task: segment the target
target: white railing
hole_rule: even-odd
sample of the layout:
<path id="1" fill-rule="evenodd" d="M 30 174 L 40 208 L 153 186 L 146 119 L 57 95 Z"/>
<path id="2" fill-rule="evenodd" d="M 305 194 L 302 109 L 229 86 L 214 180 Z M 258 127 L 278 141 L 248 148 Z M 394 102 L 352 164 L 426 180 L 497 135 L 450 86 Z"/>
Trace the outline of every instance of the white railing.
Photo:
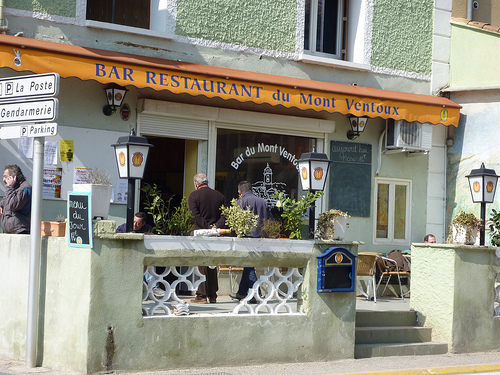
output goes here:
<path id="1" fill-rule="evenodd" d="M 150 265 L 144 268 L 142 308 L 144 317 L 162 317 L 192 315 L 207 315 L 202 312 L 196 313 L 189 311 L 189 300 L 177 295 L 176 291 L 183 283 L 189 292 L 195 292 L 200 284 L 205 281 L 205 276 L 200 273 L 197 267 L 166 266 L 163 272 L 158 272 L 155 266 Z M 275 267 L 266 269 L 248 292 L 247 296 L 238 302 L 234 308 L 223 309 L 217 314 L 238 314 L 242 311 L 252 314 L 298 314 L 291 304 L 295 294 L 303 281 L 303 277 L 298 268 L 281 268 Z M 176 281 L 170 282 L 165 279 L 169 274 Z M 208 307 L 210 315 L 216 314 L 213 308 Z"/>

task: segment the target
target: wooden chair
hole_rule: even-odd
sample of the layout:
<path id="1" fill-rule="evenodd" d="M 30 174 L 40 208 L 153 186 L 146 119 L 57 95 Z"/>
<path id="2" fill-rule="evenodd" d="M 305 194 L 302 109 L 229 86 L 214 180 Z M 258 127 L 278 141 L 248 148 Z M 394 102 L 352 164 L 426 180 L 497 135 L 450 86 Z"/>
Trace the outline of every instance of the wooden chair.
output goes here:
<path id="1" fill-rule="evenodd" d="M 367 300 L 370 300 L 370 285 L 373 293 L 373 300 L 376 304 L 376 281 L 375 277 L 376 273 L 376 264 L 379 254 L 374 252 L 358 252 L 357 269 L 357 280 L 361 278 L 368 278 L 366 291 L 363 290 L 358 282 L 357 282 L 358 288 L 362 294 L 366 297 Z"/>
<path id="2" fill-rule="evenodd" d="M 381 295 L 383 295 L 390 281 L 393 276 L 397 277 L 401 295 L 399 295 L 393 292 L 397 297 L 401 297 L 404 301 L 404 296 L 410 293 L 409 289 L 406 293 L 402 293 L 401 278 L 406 278 L 409 286 L 411 272 L 399 271 L 397 262 L 393 259 L 386 257 L 380 254 L 377 260 L 377 266 L 380 273 L 380 277 L 377 286 L 377 291 L 383 279 L 386 278 L 385 286 L 383 291 Z M 395 266 L 395 271 L 389 271 L 389 265 L 391 264 Z"/>

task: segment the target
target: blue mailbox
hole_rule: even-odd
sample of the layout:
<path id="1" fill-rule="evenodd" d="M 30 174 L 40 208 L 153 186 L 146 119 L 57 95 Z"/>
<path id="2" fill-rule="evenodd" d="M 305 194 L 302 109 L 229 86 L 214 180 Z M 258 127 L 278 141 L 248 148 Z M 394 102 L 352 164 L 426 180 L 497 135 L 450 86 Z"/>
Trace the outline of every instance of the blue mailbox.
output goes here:
<path id="1" fill-rule="evenodd" d="M 345 292 L 354 292 L 356 269 L 356 257 L 345 248 L 337 247 L 328 248 L 322 255 L 317 256 L 318 262 L 317 287 L 318 293 Z"/>

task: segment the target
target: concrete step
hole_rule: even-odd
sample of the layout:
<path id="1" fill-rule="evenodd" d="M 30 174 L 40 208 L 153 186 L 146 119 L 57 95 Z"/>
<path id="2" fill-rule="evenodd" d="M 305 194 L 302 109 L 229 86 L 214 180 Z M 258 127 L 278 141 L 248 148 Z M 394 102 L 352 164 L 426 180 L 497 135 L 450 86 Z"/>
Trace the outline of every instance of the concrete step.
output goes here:
<path id="1" fill-rule="evenodd" d="M 356 311 L 356 327 L 377 327 L 400 326 L 415 326 L 417 318 L 415 311 Z"/>
<path id="2" fill-rule="evenodd" d="M 385 326 L 381 327 L 356 327 L 355 334 L 355 344 L 394 343 L 415 343 L 430 342 L 432 339 L 432 329 L 427 327 L 393 326 Z"/>
<path id="3" fill-rule="evenodd" d="M 363 358 L 395 356 L 406 356 L 429 355 L 445 354 L 448 353 L 448 343 L 443 343 L 430 342 L 426 343 L 397 343 L 375 344 L 355 344 L 355 353 L 354 355 L 356 359 Z"/>

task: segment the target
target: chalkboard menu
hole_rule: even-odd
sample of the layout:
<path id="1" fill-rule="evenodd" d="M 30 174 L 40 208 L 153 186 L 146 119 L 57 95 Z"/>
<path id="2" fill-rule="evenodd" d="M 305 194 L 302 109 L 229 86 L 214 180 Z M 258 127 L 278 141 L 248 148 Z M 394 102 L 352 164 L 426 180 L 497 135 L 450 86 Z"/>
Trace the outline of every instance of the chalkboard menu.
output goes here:
<path id="1" fill-rule="evenodd" d="M 68 246 L 79 247 L 86 247 L 91 248 L 93 247 L 92 240 L 92 219 L 91 204 L 92 200 L 91 193 L 85 192 L 78 192 L 70 191 L 68 193 L 67 206 L 68 231 L 67 229 Z"/>
<path id="2" fill-rule="evenodd" d="M 330 158 L 332 161 L 329 174 L 329 204 L 330 208 L 339 209 L 346 212 L 351 216 L 360 217 L 369 217 L 371 204 L 372 146 L 367 144 L 348 142 L 332 141 L 330 149 Z"/>

